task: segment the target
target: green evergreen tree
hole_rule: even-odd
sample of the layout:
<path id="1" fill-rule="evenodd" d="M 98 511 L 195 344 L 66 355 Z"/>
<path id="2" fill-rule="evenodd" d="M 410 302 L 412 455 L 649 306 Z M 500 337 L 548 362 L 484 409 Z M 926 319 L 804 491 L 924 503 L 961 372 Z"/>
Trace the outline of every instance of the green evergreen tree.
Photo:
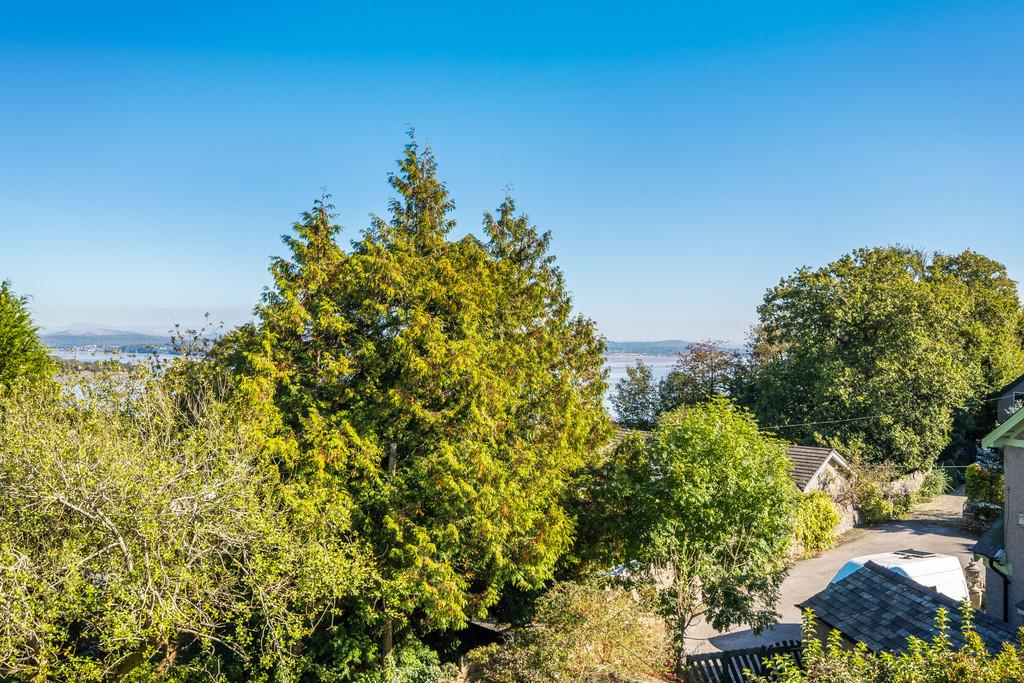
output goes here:
<path id="1" fill-rule="evenodd" d="M 55 369 L 55 363 L 37 336 L 37 328 L 33 323 L 27 307 L 28 298 L 15 294 L 9 281 L 4 281 L 0 286 L 0 387 L 9 387 L 18 379 L 37 380 L 51 376 Z"/>
<path id="2" fill-rule="evenodd" d="M 603 343 L 592 322 L 575 314 L 564 280 L 549 251 L 550 235 L 537 233 L 507 197 L 495 215 L 484 215 L 485 242 L 470 236 L 451 241 L 453 203 L 436 173 L 435 156 L 412 140 L 390 181 L 395 192 L 388 218 L 374 217 L 369 228 L 345 250 L 336 241 L 339 231 L 325 198 L 301 219 L 285 242 L 291 254 L 272 262 L 273 285 L 257 309 L 258 323 L 229 337 L 215 353 L 235 369 L 242 388 L 275 408 L 268 424 L 279 430 L 282 468 L 287 478 L 334 491 L 350 542 L 374 556 L 372 591 L 336 610 L 322 628 L 318 666 L 340 671 L 392 660 L 391 649 L 421 633 L 462 627 L 469 618 L 483 615 L 507 587 L 531 588 L 551 578 L 556 560 L 568 549 L 574 523 L 561 504 L 572 475 L 607 437 L 608 427 L 602 404 L 604 390 Z"/>

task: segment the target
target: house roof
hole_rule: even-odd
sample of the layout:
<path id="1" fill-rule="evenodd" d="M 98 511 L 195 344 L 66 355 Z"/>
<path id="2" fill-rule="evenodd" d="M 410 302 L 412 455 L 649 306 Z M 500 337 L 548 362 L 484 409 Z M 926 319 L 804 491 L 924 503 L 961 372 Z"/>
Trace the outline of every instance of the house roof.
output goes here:
<path id="1" fill-rule="evenodd" d="M 929 641 L 939 634 L 935 626 L 936 611 L 941 607 L 946 609 L 950 623 L 946 634 L 955 649 L 963 645 L 961 604 L 956 601 L 873 562 L 868 562 L 865 566 L 801 603 L 799 607 L 812 610 L 817 618 L 853 641 L 862 642 L 872 651 L 899 651 L 907 648 L 907 639 L 912 636 Z M 1004 643 L 1013 641 L 1015 634 L 1009 626 L 987 614 L 976 612 L 972 616 L 973 626 L 989 651 L 997 652 Z"/>
<path id="2" fill-rule="evenodd" d="M 991 398 L 999 397 L 1007 393 L 1015 386 L 1023 381 L 1024 381 L 1024 374 L 1022 374 L 998 390 L 993 392 L 988 395 Z"/>
<path id="3" fill-rule="evenodd" d="M 1010 416 L 982 439 L 982 446 L 985 448 L 991 448 L 1009 445 L 1024 447 L 1024 440 L 1017 438 L 1020 432 L 1024 431 L 1024 410 L 1019 410 Z"/>
<path id="4" fill-rule="evenodd" d="M 620 446 L 627 438 L 634 434 L 650 434 L 643 430 L 627 428 L 619 425 L 615 425 L 615 430 L 606 443 L 600 447 L 600 451 L 604 453 L 610 453 Z"/>
<path id="5" fill-rule="evenodd" d="M 790 460 L 790 473 L 801 492 L 806 492 L 808 488 L 816 479 L 825 466 L 830 461 L 839 468 L 850 472 L 850 466 L 834 449 L 819 447 L 791 445 L 787 449 L 787 455 Z"/>
<path id="6" fill-rule="evenodd" d="M 974 554 L 1001 562 L 1005 562 L 1004 539 L 1004 518 L 1001 514 L 995 521 L 990 528 L 986 531 L 972 548 Z"/>

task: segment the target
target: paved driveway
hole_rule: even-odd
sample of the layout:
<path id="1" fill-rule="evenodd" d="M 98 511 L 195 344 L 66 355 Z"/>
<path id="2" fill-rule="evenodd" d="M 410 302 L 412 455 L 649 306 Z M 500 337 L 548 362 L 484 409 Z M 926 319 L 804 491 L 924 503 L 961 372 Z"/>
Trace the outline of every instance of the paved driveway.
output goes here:
<path id="1" fill-rule="evenodd" d="M 689 644 L 692 652 L 704 652 L 759 646 L 783 640 L 798 640 L 800 636 L 800 611 L 795 605 L 822 590 L 843 564 L 852 557 L 911 548 L 958 556 L 964 568 L 971 559 L 970 550 L 977 537 L 957 527 L 955 523 L 965 499 L 960 496 L 940 496 L 915 513 L 914 519 L 873 527 L 855 529 L 844 537 L 840 545 L 813 558 L 797 562 L 782 585 L 781 598 L 777 610 L 781 615 L 779 625 L 756 636 L 749 628 L 739 627 L 727 633 L 719 633 L 702 623 L 695 626 L 691 633 L 693 637 Z"/>

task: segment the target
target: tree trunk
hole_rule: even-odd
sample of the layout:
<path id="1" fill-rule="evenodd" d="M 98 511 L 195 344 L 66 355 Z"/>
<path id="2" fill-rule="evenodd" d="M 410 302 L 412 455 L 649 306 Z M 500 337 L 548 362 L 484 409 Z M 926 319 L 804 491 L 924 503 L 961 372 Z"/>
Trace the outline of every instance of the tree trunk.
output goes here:
<path id="1" fill-rule="evenodd" d="M 683 681 L 686 673 L 686 636 L 692 610 L 692 586 L 688 577 L 684 577 L 679 569 L 681 562 L 677 559 L 674 563 L 673 578 L 676 588 L 675 623 L 673 627 L 673 672 L 678 680 Z"/>
<path id="2" fill-rule="evenodd" d="M 388 666 L 393 650 L 393 619 L 389 618 L 386 623 L 384 631 L 382 647 L 382 663 L 386 668 Z"/>

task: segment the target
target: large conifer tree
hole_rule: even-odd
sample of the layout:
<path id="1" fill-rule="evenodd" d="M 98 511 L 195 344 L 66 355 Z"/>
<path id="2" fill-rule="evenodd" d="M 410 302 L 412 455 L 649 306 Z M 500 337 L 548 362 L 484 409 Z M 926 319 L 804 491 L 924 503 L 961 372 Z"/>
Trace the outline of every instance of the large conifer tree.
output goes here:
<path id="1" fill-rule="evenodd" d="M 8 387 L 19 378 L 37 379 L 49 376 L 54 368 L 54 363 L 37 336 L 37 329 L 33 323 L 27 307 L 27 298 L 14 293 L 9 281 L 5 281 L 0 284 L 0 387 Z"/>
<path id="2" fill-rule="evenodd" d="M 605 437 L 603 344 L 591 321 L 575 314 L 561 273 L 549 251 L 550 235 L 537 233 L 507 197 L 495 215 L 484 214 L 484 242 L 472 236 L 451 240 L 453 203 L 436 173 L 435 157 L 412 140 L 389 182 L 396 192 L 387 218 L 376 217 L 347 250 L 339 246 L 331 207 L 321 199 L 285 239 L 291 255 L 272 261 L 273 284 L 257 309 L 258 325 L 234 339 L 249 338 L 238 368 L 245 386 L 255 387 L 278 411 L 282 435 L 296 446 L 282 449 L 287 476 L 333 486 L 351 523 L 351 542 L 373 555 L 376 591 L 332 616 L 334 637 L 361 638 L 387 652 L 408 633 L 458 628 L 493 605 L 507 586 L 534 587 L 550 577 L 557 559 L 569 546 L 573 524 L 561 505 L 571 475 Z"/>

